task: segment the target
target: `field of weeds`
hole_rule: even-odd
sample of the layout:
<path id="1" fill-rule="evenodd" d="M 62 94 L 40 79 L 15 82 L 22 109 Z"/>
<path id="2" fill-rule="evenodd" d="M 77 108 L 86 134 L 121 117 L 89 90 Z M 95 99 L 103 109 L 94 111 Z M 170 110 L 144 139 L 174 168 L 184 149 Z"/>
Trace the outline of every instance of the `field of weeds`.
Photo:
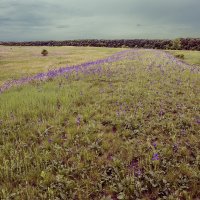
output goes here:
<path id="1" fill-rule="evenodd" d="M 7 82 L 8 76 L 4 80 L 0 88 L 0 199 L 50 199 L 55 200 L 76 199 L 84 200 L 97 199 L 101 200 L 158 199 L 199 199 L 200 175 L 200 71 L 199 65 L 188 64 L 184 61 L 177 59 L 169 53 L 159 50 L 145 50 L 136 49 L 120 51 L 116 49 L 112 54 L 106 55 L 105 58 L 97 57 L 95 61 L 86 60 L 83 64 L 73 62 L 73 66 L 58 68 L 31 75 Z"/>

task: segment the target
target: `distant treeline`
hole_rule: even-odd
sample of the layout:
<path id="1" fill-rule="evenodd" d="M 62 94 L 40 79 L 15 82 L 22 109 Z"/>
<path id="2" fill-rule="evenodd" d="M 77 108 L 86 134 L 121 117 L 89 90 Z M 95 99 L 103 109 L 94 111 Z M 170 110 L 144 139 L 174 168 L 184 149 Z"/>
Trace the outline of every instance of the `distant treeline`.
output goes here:
<path id="1" fill-rule="evenodd" d="M 89 40 L 76 40 L 56 41 L 40 41 L 20 42 L 0 42 L 1 45 L 12 46 L 81 46 L 102 47 L 108 47 L 121 48 L 119 47 L 127 48 L 125 47 L 134 48 L 142 48 L 163 49 L 169 49 L 196 50 L 200 51 L 200 38 L 179 38 L 181 39 L 169 40 L 149 40 L 145 39 L 121 40 L 93 40 L 95 39 Z"/>

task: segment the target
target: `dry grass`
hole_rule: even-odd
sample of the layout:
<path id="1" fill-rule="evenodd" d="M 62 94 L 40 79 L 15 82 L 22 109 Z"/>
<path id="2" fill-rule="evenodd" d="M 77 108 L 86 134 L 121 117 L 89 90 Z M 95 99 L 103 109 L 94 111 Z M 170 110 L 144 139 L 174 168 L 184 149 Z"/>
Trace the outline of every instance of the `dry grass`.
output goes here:
<path id="1" fill-rule="evenodd" d="M 57 68 L 62 67 L 68 65 L 73 65 L 78 64 L 89 61 L 95 60 L 109 56 L 116 52 L 123 50 L 120 48 L 106 48 L 84 47 L 16 47 L 0 46 L 0 85 L 5 81 L 30 75 L 41 72 L 45 72 L 53 68 Z M 47 49 L 49 53 L 48 56 L 45 57 L 40 54 L 43 49 Z"/>

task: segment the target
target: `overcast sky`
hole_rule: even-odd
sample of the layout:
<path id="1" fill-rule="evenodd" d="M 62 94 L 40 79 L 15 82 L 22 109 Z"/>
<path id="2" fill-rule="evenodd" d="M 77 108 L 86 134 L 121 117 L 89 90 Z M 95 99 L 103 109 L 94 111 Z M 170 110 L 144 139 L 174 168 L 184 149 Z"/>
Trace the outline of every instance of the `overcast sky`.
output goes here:
<path id="1" fill-rule="evenodd" d="M 141 38 L 156 39 L 186 37 L 200 37 L 200 0 L 0 0 L 0 41 L 15 41 L 38 40 L 57 40 L 80 39 L 128 39 Z"/>

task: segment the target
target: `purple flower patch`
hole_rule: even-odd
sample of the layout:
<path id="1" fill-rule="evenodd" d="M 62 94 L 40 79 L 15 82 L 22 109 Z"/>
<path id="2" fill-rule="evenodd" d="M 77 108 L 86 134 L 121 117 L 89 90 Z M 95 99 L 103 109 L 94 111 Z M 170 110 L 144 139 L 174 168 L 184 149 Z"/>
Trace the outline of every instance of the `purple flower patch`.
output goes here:
<path id="1" fill-rule="evenodd" d="M 133 159 L 130 164 L 130 168 L 133 168 L 138 167 L 138 160 L 137 159 Z"/>
<path id="2" fill-rule="evenodd" d="M 159 115 L 160 117 L 164 115 L 166 113 L 162 110 L 160 110 Z"/>
<path id="3" fill-rule="evenodd" d="M 57 69 L 49 70 L 48 72 L 44 73 L 40 73 L 33 76 L 20 78 L 15 80 L 9 81 L 0 86 L 0 94 L 14 86 L 18 86 L 26 84 L 31 82 L 32 81 L 37 81 L 41 80 L 46 81 L 44 80 L 52 79 L 56 77 L 65 75 L 65 76 L 68 80 L 68 74 L 75 72 L 78 74 L 78 72 L 86 72 L 89 68 L 91 71 L 91 67 L 96 67 L 98 72 L 100 72 L 101 69 L 97 67 L 102 64 L 110 63 L 118 61 L 124 59 L 127 53 L 136 51 L 134 50 L 126 50 L 121 52 L 116 53 L 111 56 L 104 59 L 100 59 L 95 61 L 92 61 L 84 63 L 78 65 L 63 67 L 59 69 Z"/>
<path id="4" fill-rule="evenodd" d="M 154 153 L 152 159 L 153 161 L 158 160 L 160 160 L 159 155 L 158 153 Z"/>
<path id="5" fill-rule="evenodd" d="M 178 144 L 174 144 L 173 147 L 173 151 L 176 152 L 178 151 Z"/>
<path id="6" fill-rule="evenodd" d="M 76 119 L 76 124 L 79 126 L 81 122 L 81 116 L 79 115 Z"/>
<path id="7" fill-rule="evenodd" d="M 200 119 L 197 119 L 196 122 L 199 126 L 200 124 Z"/>
<path id="8" fill-rule="evenodd" d="M 157 148 L 157 144 L 158 143 L 154 142 L 151 144 L 155 147 L 153 148 Z"/>

